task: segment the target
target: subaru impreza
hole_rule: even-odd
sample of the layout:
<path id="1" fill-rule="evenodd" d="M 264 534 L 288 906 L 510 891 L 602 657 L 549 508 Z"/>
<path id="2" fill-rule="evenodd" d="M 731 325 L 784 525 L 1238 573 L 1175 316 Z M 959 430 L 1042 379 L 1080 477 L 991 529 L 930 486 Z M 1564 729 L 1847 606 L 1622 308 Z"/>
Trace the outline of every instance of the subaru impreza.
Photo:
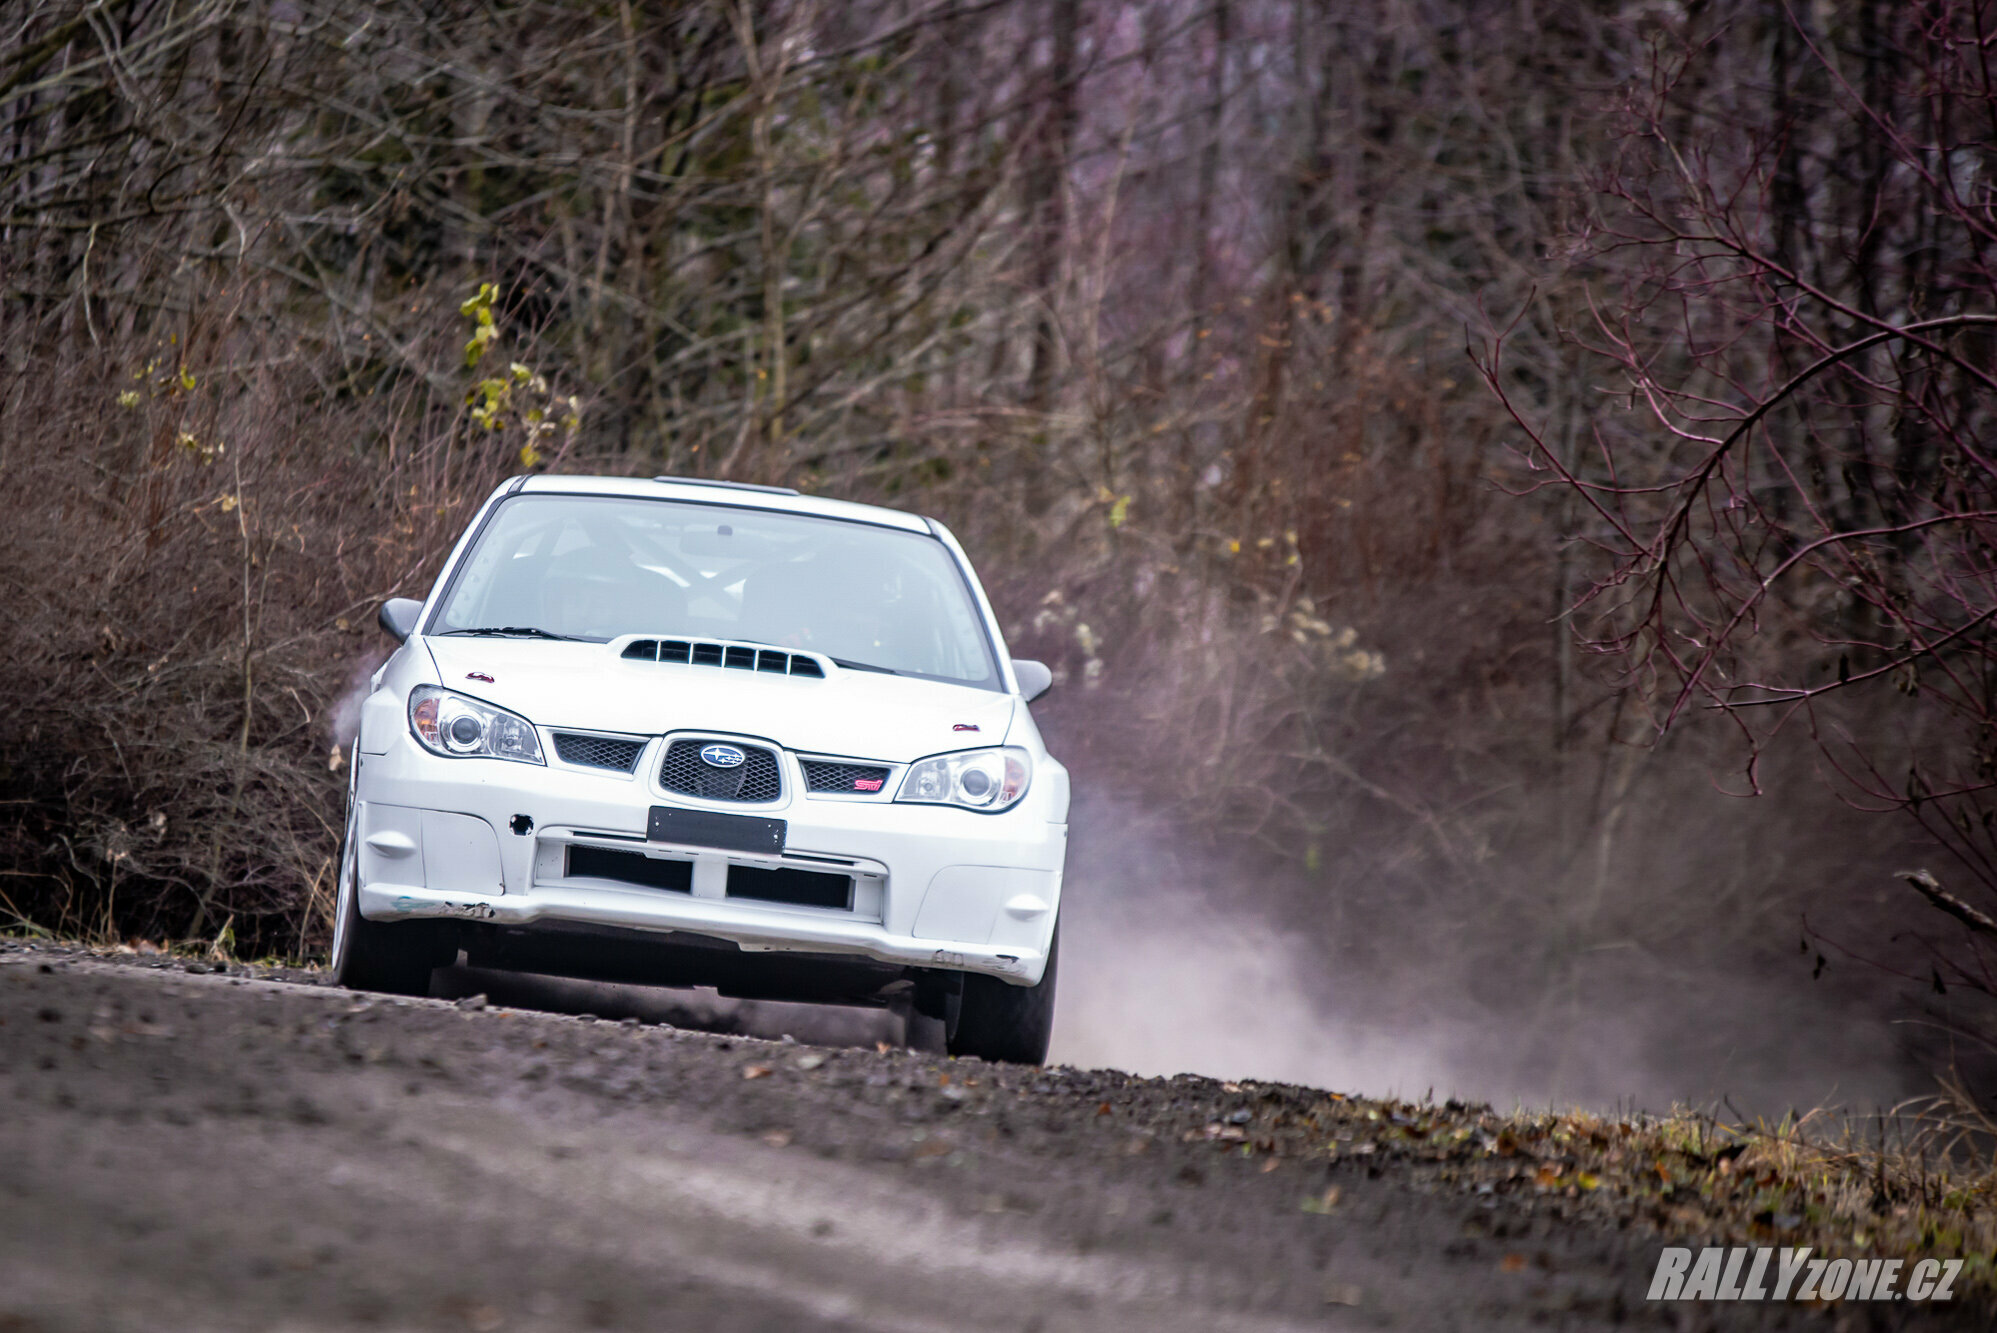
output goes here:
<path id="1" fill-rule="evenodd" d="M 685 480 L 538 476 L 507 481 L 479 509 L 425 600 L 388 600 L 378 619 L 401 645 L 372 677 L 352 752 L 350 797 L 336 903 L 333 973 L 347 987 L 421 995 L 450 963 L 628 983 L 711 987 L 735 997 L 885 1006 L 905 1016 L 913 1043 L 993 1060 L 1042 1062 L 1052 1025 L 1069 795 L 1067 771 L 1047 753 L 1027 705 L 1052 683 L 1044 664 L 1010 659 L 990 605 L 959 543 L 934 519 L 775 488 Z"/>

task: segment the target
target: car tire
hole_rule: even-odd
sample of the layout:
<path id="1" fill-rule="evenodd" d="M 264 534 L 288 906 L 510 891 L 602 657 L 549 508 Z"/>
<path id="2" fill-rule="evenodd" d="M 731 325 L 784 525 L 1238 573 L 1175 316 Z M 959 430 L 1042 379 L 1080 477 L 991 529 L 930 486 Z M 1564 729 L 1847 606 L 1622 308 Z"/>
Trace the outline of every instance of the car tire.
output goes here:
<path id="1" fill-rule="evenodd" d="M 363 918 L 358 908 L 358 855 L 355 820 L 351 815 L 341 855 L 332 956 L 332 973 L 335 983 L 350 989 L 411 996 L 427 996 L 436 962 L 439 940 L 434 922 L 376 923 Z"/>
<path id="2" fill-rule="evenodd" d="M 983 974 L 966 974 L 958 1021 L 948 1043 L 949 1055 L 976 1056 L 988 1061 L 1036 1065 L 1044 1063 L 1051 1035 L 1055 996 L 1059 938 L 1058 924 L 1050 944 L 1045 971 L 1038 986 L 1019 987 Z"/>

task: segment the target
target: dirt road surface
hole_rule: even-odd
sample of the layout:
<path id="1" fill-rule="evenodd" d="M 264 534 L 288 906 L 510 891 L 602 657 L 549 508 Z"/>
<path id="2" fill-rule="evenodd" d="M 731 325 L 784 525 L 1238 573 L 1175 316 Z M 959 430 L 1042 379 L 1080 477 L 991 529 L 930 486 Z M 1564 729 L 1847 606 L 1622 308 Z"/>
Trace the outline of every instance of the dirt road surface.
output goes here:
<path id="1" fill-rule="evenodd" d="M 1645 1305 L 1661 1239 L 1520 1189 L 1480 1193 L 1370 1134 L 1396 1112 L 1298 1087 L 1000 1066 L 867 1048 L 818 1046 L 644 1021 L 575 1017 L 467 999 L 396 1000 L 350 994 L 306 974 L 273 974 L 0 943 L 0 1331 L 117 1330 L 1151 1330 L 1982 1327 L 1978 1311 Z"/>

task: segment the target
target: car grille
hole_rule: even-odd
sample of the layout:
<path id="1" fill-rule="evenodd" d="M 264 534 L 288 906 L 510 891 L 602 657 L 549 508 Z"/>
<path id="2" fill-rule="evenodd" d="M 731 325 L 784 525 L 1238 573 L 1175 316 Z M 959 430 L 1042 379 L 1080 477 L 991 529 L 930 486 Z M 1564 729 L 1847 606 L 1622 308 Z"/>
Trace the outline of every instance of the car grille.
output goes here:
<path id="1" fill-rule="evenodd" d="M 806 759 L 801 761 L 807 788 L 811 792 L 857 794 L 882 794 L 890 771 L 888 767 Z"/>
<path id="2" fill-rule="evenodd" d="M 573 733 L 555 732 L 554 737 L 556 752 L 562 761 L 571 764 L 611 769 L 627 773 L 632 770 L 644 746 L 642 741 L 601 737 Z"/>
<path id="3" fill-rule="evenodd" d="M 710 740 L 678 740 L 669 746 L 660 771 L 660 784 L 667 790 L 712 800 L 752 803 L 765 803 L 777 800 L 783 792 L 780 769 L 774 752 L 764 748 L 737 744 L 745 756 L 743 764 L 731 769 L 711 767 L 699 758 L 702 747 L 716 743 Z"/>
<path id="4" fill-rule="evenodd" d="M 569 877 L 590 877 L 679 892 L 691 892 L 692 866 L 690 862 L 648 857 L 643 854 L 577 844 L 568 848 L 566 869 Z"/>
<path id="5" fill-rule="evenodd" d="M 629 642 L 620 655 L 625 659 L 717 667 L 822 679 L 826 672 L 815 657 L 750 645 L 698 640 L 660 640 L 642 639 Z"/>
<path id="6" fill-rule="evenodd" d="M 727 897 L 851 911 L 853 896 L 853 881 L 850 876 L 785 868 L 767 868 L 737 865 L 728 868 Z"/>

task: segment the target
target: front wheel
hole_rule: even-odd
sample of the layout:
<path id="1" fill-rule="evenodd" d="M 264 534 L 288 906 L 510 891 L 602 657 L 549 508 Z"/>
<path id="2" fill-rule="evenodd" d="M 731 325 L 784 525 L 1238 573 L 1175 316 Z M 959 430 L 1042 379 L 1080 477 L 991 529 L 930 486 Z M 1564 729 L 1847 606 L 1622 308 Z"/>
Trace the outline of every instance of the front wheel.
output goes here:
<path id="1" fill-rule="evenodd" d="M 355 822 L 351 815 L 340 861 L 331 972 L 336 983 L 350 989 L 414 996 L 427 995 L 436 961 L 438 938 L 435 922 L 375 923 L 361 916 L 358 904 L 358 853 Z"/>
<path id="2" fill-rule="evenodd" d="M 1045 1062 L 1052 1028 L 1058 956 L 1059 932 L 1058 924 L 1051 940 L 1045 970 L 1038 986 L 1018 987 L 984 974 L 965 975 L 960 1012 L 948 1042 L 949 1055 L 977 1056 L 988 1061 L 1037 1065 Z"/>

